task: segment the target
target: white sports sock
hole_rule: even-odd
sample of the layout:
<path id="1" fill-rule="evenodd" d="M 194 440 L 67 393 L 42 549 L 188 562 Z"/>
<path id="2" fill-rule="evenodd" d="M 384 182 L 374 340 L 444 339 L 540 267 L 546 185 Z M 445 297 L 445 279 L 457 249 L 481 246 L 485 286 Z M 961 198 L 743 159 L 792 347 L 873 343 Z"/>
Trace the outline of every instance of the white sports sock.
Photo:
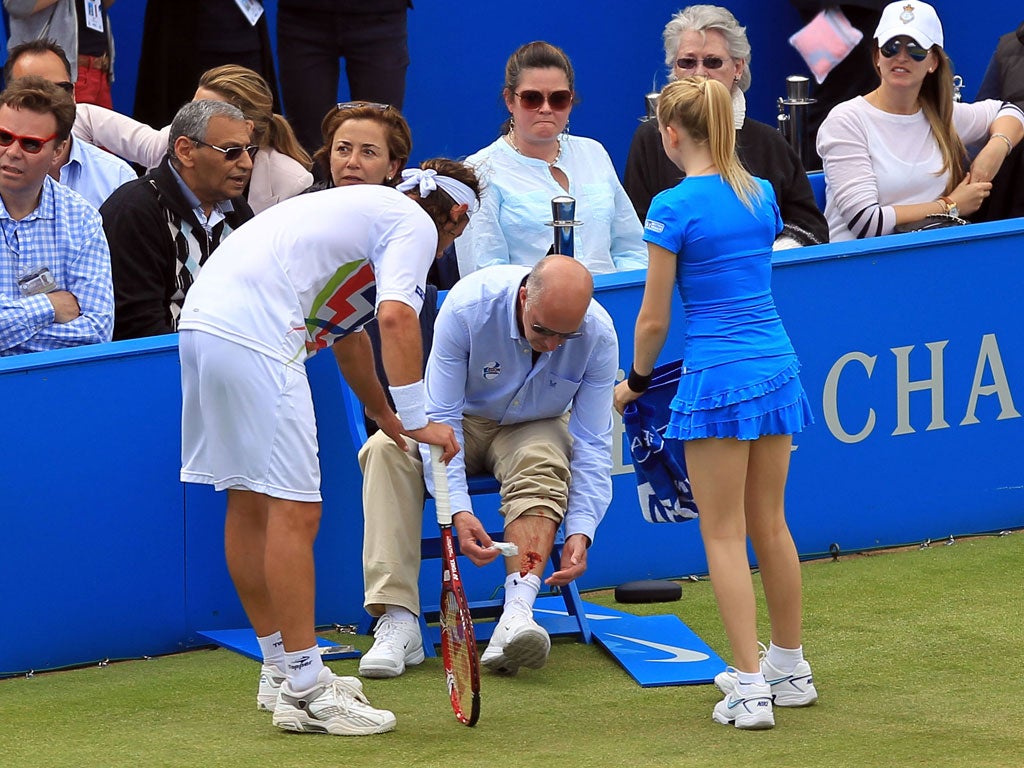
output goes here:
<path id="1" fill-rule="evenodd" d="M 513 600 L 520 600 L 532 609 L 541 585 L 541 579 L 532 573 L 522 577 L 517 571 L 506 576 L 505 587 L 505 606 L 508 607 Z"/>
<path id="2" fill-rule="evenodd" d="M 396 622 L 416 623 L 417 619 L 417 615 L 402 606 L 390 605 L 385 605 L 385 614 L 389 616 Z"/>
<path id="3" fill-rule="evenodd" d="M 804 659 L 802 645 L 794 649 L 783 648 L 770 643 L 766 658 L 769 664 L 780 672 L 786 674 L 793 672 L 798 663 Z"/>
<path id="4" fill-rule="evenodd" d="M 285 659 L 283 642 L 279 631 L 270 635 L 262 637 L 257 637 L 263 658 L 263 663 L 275 667 L 283 676 L 285 673 Z"/>
<path id="5" fill-rule="evenodd" d="M 739 693 L 748 693 L 751 685 L 766 685 L 766 681 L 764 676 L 760 671 L 756 673 L 749 673 L 737 670 Z"/>
<path id="6" fill-rule="evenodd" d="M 294 652 L 285 652 L 286 666 L 286 673 L 290 688 L 297 693 L 307 691 L 315 685 L 320 672 L 324 667 L 318 645 L 307 649 Z"/>

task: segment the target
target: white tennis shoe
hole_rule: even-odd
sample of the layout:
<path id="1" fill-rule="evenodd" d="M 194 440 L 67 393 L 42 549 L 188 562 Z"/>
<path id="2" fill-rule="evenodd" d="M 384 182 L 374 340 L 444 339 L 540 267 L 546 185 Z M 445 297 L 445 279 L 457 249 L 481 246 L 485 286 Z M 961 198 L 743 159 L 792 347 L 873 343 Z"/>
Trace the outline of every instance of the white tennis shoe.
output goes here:
<path id="1" fill-rule="evenodd" d="M 546 663 L 550 648 L 550 636 L 533 618 L 531 608 L 520 600 L 512 600 L 506 607 L 498 621 L 487 647 L 481 656 L 481 663 L 490 670 L 502 674 L 515 675 L 522 666 L 538 670 Z"/>
<path id="2" fill-rule="evenodd" d="M 732 724 L 738 729 L 757 730 L 769 729 L 775 727 L 770 685 L 749 685 L 746 693 L 739 693 L 739 685 L 727 694 L 723 700 L 716 705 L 713 711 L 713 721 L 722 724 Z"/>
<path id="3" fill-rule="evenodd" d="M 257 698 L 257 706 L 259 710 L 273 712 L 275 708 L 279 692 L 282 684 L 286 678 L 274 665 L 263 664 L 261 668 L 259 682 Z"/>
<path id="4" fill-rule="evenodd" d="M 400 622 L 385 614 L 380 618 L 374 631 L 375 640 L 371 648 L 360 658 L 359 669 L 360 676 L 370 678 L 392 678 L 403 674 L 407 665 L 418 665 L 424 661 L 425 655 L 419 626 L 417 622 Z"/>
<path id="5" fill-rule="evenodd" d="M 273 724 L 284 730 L 347 736 L 368 735 L 387 732 L 395 729 L 396 719 L 392 712 L 373 708 L 363 694 L 354 695 L 353 688 L 326 667 L 318 675 L 317 682 L 310 690 L 299 692 L 293 691 L 287 679 L 281 685 L 273 716 Z"/>
<path id="6" fill-rule="evenodd" d="M 281 686 L 286 678 L 273 665 L 263 664 L 261 669 L 257 699 L 258 709 L 262 711 L 274 712 Z M 361 680 L 355 677 L 347 676 L 337 676 L 339 683 L 347 688 L 352 696 L 358 698 L 363 696 L 363 688 Z"/>
<path id="7" fill-rule="evenodd" d="M 809 663 L 805 660 L 801 660 L 790 674 L 781 672 L 768 662 L 767 658 L 761 658 L 760 668 L 770 688 L 774 705 L 784 707 L 804 707 L 812 705 L 817 701 L 818 697 Z M 734 691 L 738 683 L 737 671 L 730 667 L 725 671 L 716 675 L 714 681 L 719 690 L 728 695 Z"/>

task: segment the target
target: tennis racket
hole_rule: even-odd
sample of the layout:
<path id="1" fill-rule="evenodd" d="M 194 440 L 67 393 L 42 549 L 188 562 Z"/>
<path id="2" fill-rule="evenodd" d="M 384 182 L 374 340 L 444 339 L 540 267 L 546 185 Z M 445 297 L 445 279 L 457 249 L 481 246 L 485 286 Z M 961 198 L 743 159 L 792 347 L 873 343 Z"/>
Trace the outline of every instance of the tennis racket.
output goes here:
<path id="1" fill-rule="evenodd" d="M 446 467 L 441 459 L 442 449 L 431 444 L 430 450 L 437 518 L 441 533 L 442 559 L 442 584 L 440 602 L 441 642 L 446 681 L 454 714 L 461 723 L 471 727 L 477 722 L 480 710 L 480 671 L 472 619 L 462 585 L 456 559 Z"/>

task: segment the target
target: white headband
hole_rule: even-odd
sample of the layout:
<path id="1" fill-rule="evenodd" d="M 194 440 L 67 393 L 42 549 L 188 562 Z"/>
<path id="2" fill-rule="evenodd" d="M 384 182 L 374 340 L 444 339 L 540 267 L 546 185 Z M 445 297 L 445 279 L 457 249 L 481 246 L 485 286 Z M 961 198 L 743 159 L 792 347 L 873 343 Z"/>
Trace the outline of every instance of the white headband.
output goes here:
<path id="1" fill-rule="evenodd" d="M 459 205 L 467 204 L 467 217 L 479 209 L 479 201 L 476 195 L 466 184 L 451 177 L 437 174 L 436 170 L 415 168 L 403 170 L 402 175 L 403 181 L 396 186 L 397 190 L 404 192 L 410 191 L 418 187 L 420 197 L 424 198 L 439 187 L 444 191 Z"/>

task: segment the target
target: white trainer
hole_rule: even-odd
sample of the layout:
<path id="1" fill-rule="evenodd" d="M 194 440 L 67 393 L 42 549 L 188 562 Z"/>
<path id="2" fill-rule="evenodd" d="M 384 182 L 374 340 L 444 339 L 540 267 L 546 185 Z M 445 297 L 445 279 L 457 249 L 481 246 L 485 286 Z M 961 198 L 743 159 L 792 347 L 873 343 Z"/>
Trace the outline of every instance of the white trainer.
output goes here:
<path id="1" fill-rule="evenodd" d="M 774 705 L 785 707 L 804 707 L 812 705 L 817 701 L 818 697 L 809 663 L 805 660 L 801 660 L 791 673 L 780 672 L 763 657 L 759 666 L 770 688 Z M 738 682 L 736 670 L 730 666 L 726 671 L 716 675 L 714 681 L 719 690 L 728 695 L 734 690 Z"/>
<path id="2" fill-rule="evenodd" d="M 738 686 L 716 705 L 713 711 L 713 721 L 722 724 L 732 724 L 738 729 L 759 730 L 774 728 L 774 718 L 770 685 L 749 685 L 746 694 L 740 694 Z"/>
<path id="3" fill-rule="evenodd" d="M 362 693 L 353 696 L 353 688 L 335 675 L 329 668 L 325 667 L 318 676 L 316 685 L 307 691 L 297 692 L 292 690 L 289 681 L 285 680 L 281 685 L 273 716 L 273 724 L 284 730 L 346 736 L 367 735 L 387 732 L 395 729 L 396 719 L 392 712 L 373 708 Z"/>
<path id="4" fill-rule="evenodd" d="M 286 678 L 273 665 L 263 664 L 261 669 L 257 699 L 258 710 L 274 713 L 279 692 L 282 684 Z M 347 688 L 352 696 L 356 698 L 362 697 L 364 702 L 362 681 L 355 677 L 349 676 L 337 676 L 338 683 Z"/>
<path id="5" fill-rule="evenodd" d="M 371 648 L 361 657 L 358 670 L 361 676 L 369 678 L 392 678 L 403 674 L 407 665 L 417 665 L 423 662 L 425 657 L 421 633 L 417 622 L 400 622 L 385 614 L 379 620 L 374 631 L 375 640 Z"/>
<path id="6" fill-rule="evenodd" d="M 531 608 L 520 600 L 513 600 L 506 607 L 498 621 L 486 649 L 481 656 L 481 663 L 490 670 L 502 674 L 515 675 L 522 666 L 534 669 L 542 668 L 546 662 L 550 649 L 550 636 L 533 618 Z"/>
<path id="7" fill-rule="evenodd" d="M 282 684 L 286 678 L 274 665 L 263 664 L 261 668 L 259 682 L 257 698 L 257 706 L 259 710 L 273 712 L 275 708 L 279 692 Z"/>

